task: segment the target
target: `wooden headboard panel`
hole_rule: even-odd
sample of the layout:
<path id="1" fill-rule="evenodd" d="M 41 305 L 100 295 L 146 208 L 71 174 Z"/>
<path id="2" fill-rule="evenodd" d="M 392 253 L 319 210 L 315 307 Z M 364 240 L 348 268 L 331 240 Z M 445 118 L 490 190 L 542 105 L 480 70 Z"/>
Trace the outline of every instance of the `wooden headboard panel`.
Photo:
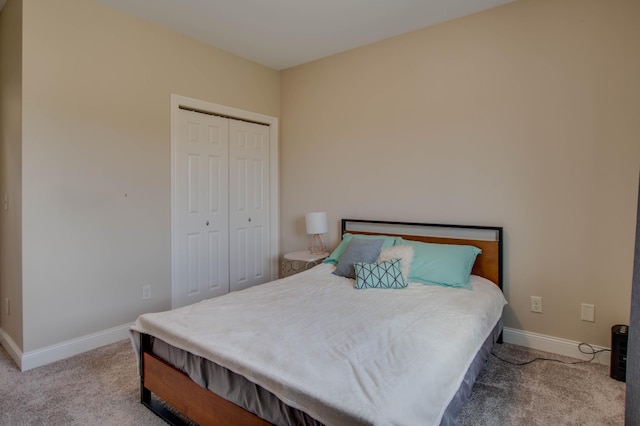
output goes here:
<path id="1" fill-rule="evenodd" d="M 376 234 L 394 236 L 399 236 L 405 239 L 432 243 L 466 245 L 471 245 L 479 248 L 483 251 L 476 259 L 472 270 L 472 274 L 484 277 L 495 283 L 502 289 L 502 276 L 503 232 L 502 227 L 419 223 L 401 222 L 375 221 L 352 219 L 342 219 L 342 234 L 348 233 L 355 234 Z"/>

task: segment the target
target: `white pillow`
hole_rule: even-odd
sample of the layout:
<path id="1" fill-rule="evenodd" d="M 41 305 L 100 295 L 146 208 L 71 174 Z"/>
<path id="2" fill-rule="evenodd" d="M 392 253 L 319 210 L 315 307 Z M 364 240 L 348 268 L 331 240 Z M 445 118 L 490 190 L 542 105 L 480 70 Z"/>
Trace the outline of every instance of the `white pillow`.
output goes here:
<path id="1" fill-rule="evenodd" d="M 382 248 L 376 262 L 381 262 L 393 259 L 401 259 L 401 273 L 406 283 L 409 282 L 409 274 L 414 255 L 414 251 L 413 247 L 406 245 L 399 245 L 395 246 Z"/>

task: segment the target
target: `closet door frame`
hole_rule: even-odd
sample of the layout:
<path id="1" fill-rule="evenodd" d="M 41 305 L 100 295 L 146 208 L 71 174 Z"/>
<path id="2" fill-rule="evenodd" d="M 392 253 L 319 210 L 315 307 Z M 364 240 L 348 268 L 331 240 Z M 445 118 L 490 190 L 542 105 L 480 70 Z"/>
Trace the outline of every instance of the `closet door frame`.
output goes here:
<path id="1" fill-rule="evenodd" d="M 171 282 L 172 308 L 175 308 L 177 286 L 176 267 L 177 256 L 176 249 L 176 217 L 177 201 L 176 197 L 177 187 L 176 170 L 178 137 L 177 114 L 181 107 L 230 118 L 264 124 L 269 126 L 269 219 L 270 237 L 269 246 L 270 280 L 278 279 L 279 232 L 279 185 L 278 178 L 279 174 L 278 167 L 278 118 L 214 103 L 172 94 L 171 99 L 171 272 Z"/>

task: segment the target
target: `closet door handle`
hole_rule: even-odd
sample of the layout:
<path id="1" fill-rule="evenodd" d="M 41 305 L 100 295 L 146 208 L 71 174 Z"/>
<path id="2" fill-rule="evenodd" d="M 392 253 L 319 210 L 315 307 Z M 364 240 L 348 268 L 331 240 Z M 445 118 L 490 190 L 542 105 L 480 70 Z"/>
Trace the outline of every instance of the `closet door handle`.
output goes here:
<path id="1" fill-rule="evenodd" d="M 208 226 L 209 226 L 210 223 L 208 219 L 205 223 L 207 227 Z"/>

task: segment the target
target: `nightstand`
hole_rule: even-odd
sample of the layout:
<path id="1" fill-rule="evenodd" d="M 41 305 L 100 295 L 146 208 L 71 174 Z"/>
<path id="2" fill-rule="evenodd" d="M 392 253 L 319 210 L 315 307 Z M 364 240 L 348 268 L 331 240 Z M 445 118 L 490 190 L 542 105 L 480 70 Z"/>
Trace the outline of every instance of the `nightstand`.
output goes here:
<path id="1" fill-rule="evenodd" d="M 305 250 L 301 251 L 298 251 L 287 253 L 283 256 L 282 267 L 282 277 L 286 277 L 310 268 L 319 264 L 323 260 L 329 256 L 329 252 L 324 252 L 316 254 L 312 254 L 309 250 Z"/>

